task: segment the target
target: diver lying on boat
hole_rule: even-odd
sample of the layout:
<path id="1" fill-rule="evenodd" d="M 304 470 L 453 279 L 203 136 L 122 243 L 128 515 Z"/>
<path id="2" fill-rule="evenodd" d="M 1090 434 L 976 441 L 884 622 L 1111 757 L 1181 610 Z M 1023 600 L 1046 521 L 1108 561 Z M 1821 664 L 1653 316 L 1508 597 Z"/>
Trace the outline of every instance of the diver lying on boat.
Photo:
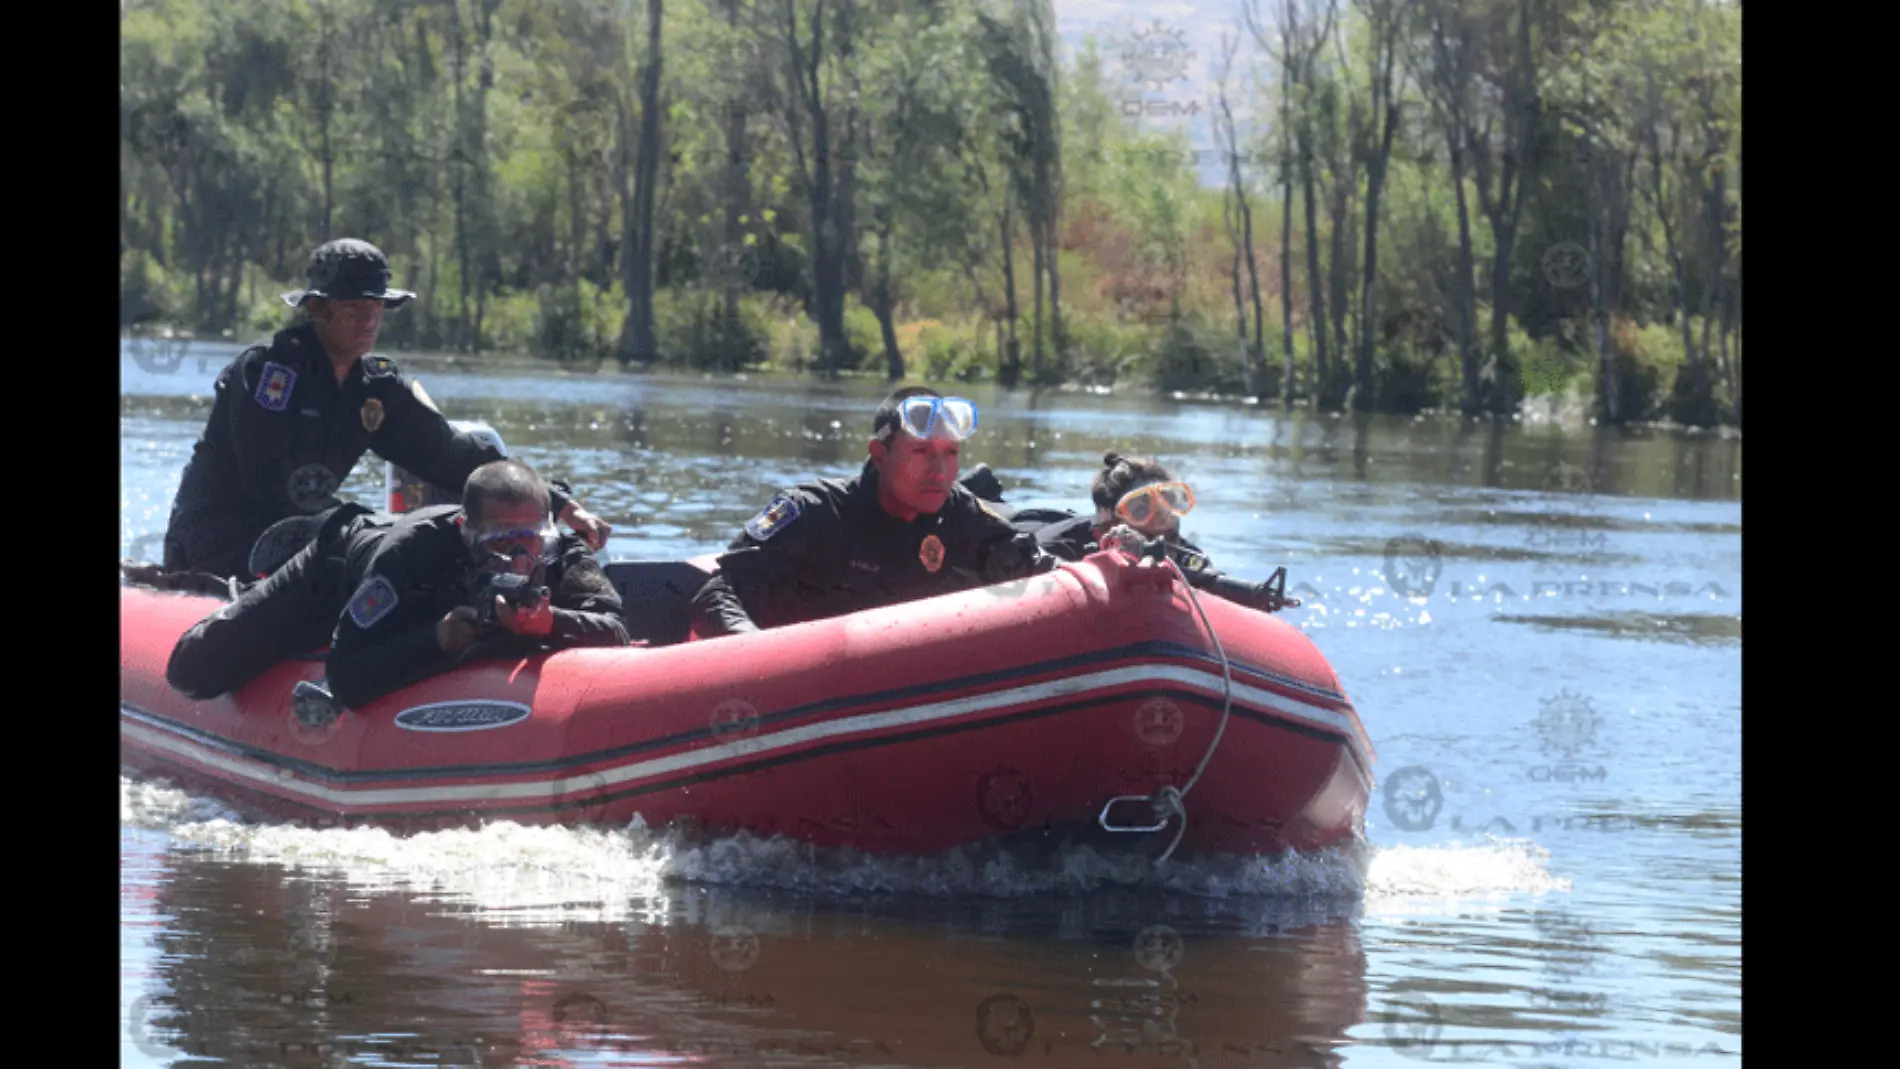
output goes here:
<path id="1" fill-rule="evenodd" d="M 1104 455 L 1104 466 L 1096 475 L 1090 492 L 1097 511 L 1091 517 L 1053 508 L 1014 508 L 1002 503 L 1002 486 L 986 466 L 979 466 L 964 479 L 964 486 L 991 502 L 994 509 L 1006 515 L 1017 530 L 1033 534 L 1042 552 L 1072 562 L 1098 550 L 1110 529 L 1125 525 L 1147 540 L 1157 540 L 1193 586 L 1265 613 L 1301 604 L 1284 596 L 1285 569 L 1280 567 L 1266 583 L 1256 583 L 1229 577 L 1213 569 L 1205 553 L 1180 535 L 1180 519 L 1194 507 L 1194 497 L 1186 483 L 1174 480 L 1167 468 L 1152 458 L 1125 458 L 1112 451 Z"/>
<path id="2" fill-rule="evenodd" d="M 913 386 L 891 393 L 874 413 L 867 463 L 856 478 L 818 480 L 780 491 L 718 558 L 719 573 L 706 582 L 693 599 L 693 621 L 700 635 L 741 633 L 846 614 L 1001 582 L 1052 569 L 1058 563 L 957 481 L 960 444 L 974 433 L 978 413 L 973 402 Z"/>
<path id="3" fill-rule="evenodd" d="M 528 643 L 547 648 L 628 645 L 620 598 L 578 533 L 560 535 L 550 521 L 550 488 L 536 472 L 516 460 L 485 463 L 468 476 L 461 505 L 437 505 L 394 516 L 348 504 L 332 512 L 316 535 L 286 563 L 180 637 L 167 666 L 167 680 L 174 689 L 198 701 L 233 692 L 273 665 L 330 643 L 327 678 L 332 691 L 300 683 L 300 694 L 358 709 L 388 692 L 456 667 L 479 644 L 526 653 Z"/>

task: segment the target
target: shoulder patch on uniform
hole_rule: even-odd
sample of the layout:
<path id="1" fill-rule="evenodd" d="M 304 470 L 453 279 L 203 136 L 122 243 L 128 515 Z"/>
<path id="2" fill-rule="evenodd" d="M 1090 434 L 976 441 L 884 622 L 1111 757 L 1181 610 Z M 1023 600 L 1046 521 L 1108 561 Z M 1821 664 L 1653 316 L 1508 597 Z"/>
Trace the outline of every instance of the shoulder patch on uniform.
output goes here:
<path id="1" fill-rule="evenodd" d="M 383 576 L 375 576 L 363 583 L 352 597 L 348 607 L 349 615 L 359 628 L 367 630 L 387 615 L 399 603 L 399 597 L 393 585 Z"/>
<path id="2" fill-rule="evenodd" d="M 794 495 L 779 493 L 767 507 L 745 524 L 744 531 L 756 541 L 765 541 L 785 525 L 802 513 L 802 507 Z"/>
<path id="3" fill-rule="evenodd" d="M 384 378 L 394 376 L 399 372 L 395 363 L 387 357 L 375 355 L 370 355 L 363 358 L 363 369 L 367 378 Z"/>
<path id="4" fill-rule="evenodd" d="M 259 405 L 267 410 L 282 411 L 289 405 L 297 375 L 290 367 L 273 362 L 266 362 L 254 398 Z"/>

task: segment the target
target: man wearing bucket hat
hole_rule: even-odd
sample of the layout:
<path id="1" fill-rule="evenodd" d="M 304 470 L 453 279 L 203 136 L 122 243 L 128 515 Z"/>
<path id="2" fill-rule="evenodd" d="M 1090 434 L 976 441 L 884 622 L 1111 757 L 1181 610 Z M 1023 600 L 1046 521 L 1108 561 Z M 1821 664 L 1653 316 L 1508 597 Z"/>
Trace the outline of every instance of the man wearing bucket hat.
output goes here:
<path id="1" fill-rule="evenodd" d="M 782 491 L 745 528 L 718 560 L 719 570 L 693 598 L 693 621 L 700 635 L 741 633 L 845 614 L 1013 579 L 1054 568 L 1058 561 L 1038 551 L 1032 535 L 1020 533 L 957 481 L 960 443 L 975 432 L 975 404 L 921 386 L 894 391 L 877 409 L 863 472 L 852 480 L 819 480 Z"/>
<path id="2" fill-rule="evenodd" d="M 307 288 L 284 294 L 286 304 L 304 311 L 306 320 L 241 353 L 216 379 L 212 412 L 183 474 L 164 540 L 163 567 L 170 571 L 250 578 L 247 565 L 254 542 L 272 525 L 289 517 L 333 511 L 340 503 L 334 494 L 367 450 L 444 488 L 461 486 L 473 470 L 506 454 L 471 434 L 457 432 L 389 358 L 372 354 L 385 311 L 407 305 L 416 295 L 389 286 L 390 272 L 384 253 L 367 242 L 348 238 L 326 242 L 310 254 Z M 550 507 L 596 550 L 604 545 L 611 528 L 556 487 Z"/>

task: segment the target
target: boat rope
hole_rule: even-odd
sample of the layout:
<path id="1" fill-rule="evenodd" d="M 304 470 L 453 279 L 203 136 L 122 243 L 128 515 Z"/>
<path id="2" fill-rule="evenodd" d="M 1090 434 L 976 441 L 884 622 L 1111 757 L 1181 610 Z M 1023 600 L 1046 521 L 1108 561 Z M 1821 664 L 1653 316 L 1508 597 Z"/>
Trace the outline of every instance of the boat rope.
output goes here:
<path id="1" fill-rule="evenodd" d="M 1154 863 L 1158 866 L 1165 864 L 1184 837 L 1188 821 L 1185 799 L 1187 794 L 1200 779 L 1220 743 L 1231 714 L 1232 702 L 1232 681 L 1230 664 L 1216 632 L 1199 602 L 1197 593 L 1177 563 L 1163 551 L 1157 558 L 1166 563 L 1181 583 L 1219 658 L 1223 675 L 1223 709 L 1214 737 L 1192 775 L 1183 786 L 1165 785 L 1149 796 L 1121 796 L 1108 800 L 1097 821 L 1107 831 L 1148 832 L 1162 830 L 1170 820 L 1178 818 L 1177 831 L 1172 841 Z M 1125 800 L 1147 801 L 1153 809 L 1157 823 L 1146 827 L 1112 827 L 1108 821 L 1108 814 L 1116 802 Z"/>
<path id="2" fill-rule="evenodd" d="M 1181 820 L 1173 841 L 1157 860 L 1157 865 L 1165 863 L 1179 844 L 1186 831 L 1188 818 L 1185 806 L 1185 796 L 1199 780 L 1221 741 L 1231 713 L 1232 701 L 1232 682 L 1230 664 L 1216 633 L 1199 602 L 1197 593 L 1177 563 L 1165 554 L 1163 559 L 1181 582 L 1214 647 L 1221 664 L 1223 675 L 1223 709 L 1215 734 L 1195 771 L 1186 784 L 1178 789 L 1168 785 L 1157 791 L 1153 799 L 1158 816 L 1177 815 Z"/>

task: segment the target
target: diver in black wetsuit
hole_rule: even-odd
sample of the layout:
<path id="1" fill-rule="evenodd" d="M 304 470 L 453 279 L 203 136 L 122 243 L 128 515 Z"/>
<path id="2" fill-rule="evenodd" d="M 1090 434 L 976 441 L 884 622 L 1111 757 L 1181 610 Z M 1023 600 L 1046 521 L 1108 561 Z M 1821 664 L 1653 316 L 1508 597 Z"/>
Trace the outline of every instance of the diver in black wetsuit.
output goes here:
<path id="1" fill-rule="evenodd" d="M 1065 560 L 1075 561 L 1099 549 L 1102 538 L 1117 525 L 1126 525 L 1145 538 L 1158 540 L 1193 586 L 1262 612 L 1272 612 L 1301 604 L 1284 596 L 1284 568 L 1263 584 L 1232 578 L 1214 570 L 1204 552 L 1180 535 L 1180 518 L 1194 507 L 1194 498 L 1187 484 L 1174 480 L 1166 467 L 1151 458 L 1125 458 L 1110 451 L 1093 483 L 1091 495 L 1097 510 L 1093 516 L 1046 508 L 1014 508 L 1002 503 L 1002 485 L 986 465 L 980 465 L 963 478 L 964 486 L 987 500 L 1019 530 L 1033 534 L 1041 551 Z"/>

